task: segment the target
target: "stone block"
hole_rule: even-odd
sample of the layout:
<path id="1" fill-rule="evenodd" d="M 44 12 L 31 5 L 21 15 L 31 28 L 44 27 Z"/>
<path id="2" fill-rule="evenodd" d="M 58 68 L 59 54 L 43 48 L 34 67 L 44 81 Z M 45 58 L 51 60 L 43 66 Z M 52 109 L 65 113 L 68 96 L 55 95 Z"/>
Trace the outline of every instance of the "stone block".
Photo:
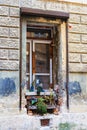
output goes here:
<path id="1" fill-rule="evenodd" d="M 74 24 L 71 24 L 72 28 L 69 28 L 69 32 L 77 33 L 86 34 L 87 34 L 87 25 Z"/>
<path id="2" fill-rule="evenodd" d="M 87 25 L 81 25 L 80 28 L 80 33 L 82 33 L 87 34 Z"/>
<path id="3" fill-rule="evenodd" d="M 69 52 L 84 53 L 87 53 L 87 44 L 71 44 L 73 43 L 69 44 Z"/>
<path id="4" fill-rule="evenodd" d="M 0 26 L 9 26 L 9 18 L 8 17 L 4 17 L 0 16 Z"/>
<path id="5" fill-rule="evenodd" d="M 69 22 L 72 23 L 80 23 L 80 15 L 74 14 L 70 14 Z"/>
<path id="6" fill-rule="evenodd" d="M 8 16 L 9 14 L 9 8 L 5 6 L 0 6 L 0 15 L 3 16 Z"/>
<path id="7" fill-rule="evenodd" d="M 10 35 L 10 37 L 19 38 L 20 34 L 20 32 L 19 28 L 11 28 L 9 29 L 10 31 L 9 37 Z"/>
<path id="8" fill-rule="evenodd" d="M 19 0 L 0 0 L 0 4 L 3 5 L 8 5 L 18 7 L 19 5 Z"/>
<path id="9" fill-rule="evenodd" d="M 69 32 L 78 33 L 80 33 L 80 25 L 78 24 L 71 24 L 71 26 L 73 27 L 69 28 Z"/>
<path id="10" fill-rule="evenodd" d="M 20 3 L 21 7 L 25 7 L 34 8 L 41 9 L 45 9 L 45 2 L 43 1 L 31 0 L 21 0 Z"/>
<path id="11" fill-rule="evenodd" d="M 19 50 L 8 50 L 8 58 L 11 59 L 19 59 Z"/>
<path id="12" fill-rule="evenodd" d="M 14 27 L 19 27 L 20 24 L 19 19 L 19 18 L 6 17 L 4 17 L 0 16 L 0 25 L 2 26 L 6 26 L 11 27 L 9 26 Z"/>
<path id="13" fill-rule="evenodd" d="M 87 72 L 87 64 L 85 64 L 79 63 L 81 64 L 77 63 L 69 63 L 69 72 Z"/>
<path id="14" fill-rule="evenodd" d="M 62 4 L 61 3 L 51 2 L 47 2 L 45 6 L 47 10 L 62 11 L 63 11 L 62 6 Z"/>
<path id="15" fill-rule="evenodd" d="M 81 14 L 87 14 L 87 6 L 83 5 L 85 6 L 81 5 L 82 9 L 81 10 Z M 87 2 L 87 1 L 86 0 L 86 2 Z"/>
<path id="16" fill-rule="evenodd" d="M 82 35 L 82 43 L 87 43 L 87 35 Z"/>
<path id="17" fill-rule="evenodd" d="M 70 6 L 66 3 L 61 2 L 63 3 L 61 3 L 62 11 L 69 12 L 68 10 L 68 6 Z M 61 0 L 61 1 L 62 1 L 63 0 Z"/>
<path id="18" fill-rule="evenodd" d="M 87 24 L 87 15 L 82 15 L 81 18 L 81 23 L 83 24 Z"/>
<path id="19" fill-rule="evenodd" d="M 80 60 L 80 54 L 73 53 L 69 53 L 69 62 L 77 62 L 75 63 L 80 62 L 81 58 Z"/>
<path id="20" fill-rule="evenodd" d="M 82 6 L 73 4 L 69 4 L 68 7 L 69 12 L 72 13 L 76 13 L 80 14 L 82 11 Z"/>
<path id="21" fill-rule="evenodd" d="M 87 54 L 83 54 L 81 55 L 82 57 L 82 61 L 83 63 L 87 63 Z"/>
<path id="22" fill-rule="evenodd" d="M 19 61 L 15 61 L 5 60 L 0 60 L 0 70 L 9 70 L 7 71 L 12 70 L 16 70 L 14 71 L 19 70 Z"/>
<path id="23" fill-rule="evenodd" d="M 80 4 L 76 5 L 78 4 L 74 4 L 70 3 L 69 5 L 68 3 L 68 12 L 72 13 L 76 14 L 74 13 L 79 14 L 87 14 L 87 8 L 84 4 L 84 6 Z"/>
<path id="24" fill-rule="evenodd" d="M 0 36 L 7 37 L 9 36 L 9 28 L 5 27 L 0 27 Z"/>
<path id="25" fill-rule="evenodd" d="M 10 16 L 15 17 L 20 17 L 20 9 L 18 8 L 10 7 Z"/>
<path id="26" fill-rule="evenodd" d="M 0 38 L 0 47 L 3 48 L 12 48 L 19 49 L 19 45 L 20 43 L 19 39 L 14 39 L 10 38 L 12 39 L 8 38 Z"/>
<path id="27" fill-rule="evenodd" d="M 76 34 L 70 33 L 68 35 L 68 41 L 72 43 L 72 42 L 75 43 L 73 42 L 77 43 L 80 43 L 80 34 Z"/>
<path id="28" fill-rule="evenodd" d="M 8 59 L 8 50 L 6 49 L 0 49 L 0 59 Z"/>
<path id="29" fill-rule="evenodd" d="M 30 7 L 31 6 L 32 8 L 32 1 L 30 0 L 21 0 L 20 3 L 21 7 Z"/>
<path id="30" fill-rule="evenodd" d="M 11 18 L 10 16 L 9 21 L 9 26 L 14 27 L 19 27 L 20 26 L 20 22 L 19 18 Z"/>

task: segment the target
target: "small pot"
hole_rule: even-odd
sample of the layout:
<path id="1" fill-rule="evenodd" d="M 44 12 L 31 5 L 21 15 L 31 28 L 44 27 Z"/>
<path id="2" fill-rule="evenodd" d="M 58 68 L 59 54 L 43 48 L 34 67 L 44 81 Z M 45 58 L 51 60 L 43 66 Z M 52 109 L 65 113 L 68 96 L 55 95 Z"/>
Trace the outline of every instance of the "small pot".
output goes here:
<path id="1" fill-rule="evenodd" d="M 41 126 L 49 126 L 50 119 L 42 119 L 40 120 L 41 122 Z"/>

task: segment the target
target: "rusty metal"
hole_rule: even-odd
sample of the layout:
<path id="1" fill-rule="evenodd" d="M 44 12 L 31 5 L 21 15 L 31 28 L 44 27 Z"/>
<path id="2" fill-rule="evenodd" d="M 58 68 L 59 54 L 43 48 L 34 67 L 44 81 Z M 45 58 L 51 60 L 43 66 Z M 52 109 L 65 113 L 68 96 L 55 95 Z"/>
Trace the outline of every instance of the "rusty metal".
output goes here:
<path id="1" fill-rule="evenodd" d="M 69 13 L 58 11 L 51 11 L 47 10 L 35 9 L 23 7 L 21 7 L 20 11 L 21 9 L 21 16 L 29 16 L 40 17 L 51 18 L 55 18 L 53 19 L 59 18 L 65 20 L 67 20 L 69 17 Z"/>

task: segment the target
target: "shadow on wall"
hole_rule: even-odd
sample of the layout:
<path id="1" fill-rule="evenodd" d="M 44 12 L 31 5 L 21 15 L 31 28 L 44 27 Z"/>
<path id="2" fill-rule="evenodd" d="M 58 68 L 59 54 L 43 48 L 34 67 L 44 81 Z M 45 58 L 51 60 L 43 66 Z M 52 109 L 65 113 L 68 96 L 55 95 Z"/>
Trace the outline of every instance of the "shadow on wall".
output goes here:
<path id="1" fill-rule="evenodd" d="M 81 87 L 79 82 L 75 81 L 73 82 L 69 82 L 68 86 L 69 94 L 70 95 L 79 93 L 80 95 L 81 93 Z"/>
<path id="2" fill-rule="evenodd" d="M 4 78 L 6 79 L 1 78 L 0 81 L 0 95 L 3 96 L 7 96 L 13 93 L 14 92 L 16 92 L 16 86 L 14 80 L 11 78 Z"/>

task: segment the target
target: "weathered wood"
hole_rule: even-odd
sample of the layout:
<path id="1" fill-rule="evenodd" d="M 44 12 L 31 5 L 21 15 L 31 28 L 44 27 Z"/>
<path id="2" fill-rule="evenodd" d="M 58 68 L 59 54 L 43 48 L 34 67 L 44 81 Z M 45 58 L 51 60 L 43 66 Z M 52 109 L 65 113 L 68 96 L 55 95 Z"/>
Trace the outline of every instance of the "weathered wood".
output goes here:
<path id="1" fill-rule="evenodd" d="M 65 20 L 67 20 L 69 17 L 69 13 L 66 12 L 56 11 L 43 10 L 39 9 L 34 9 L 23 7 L 22 6 L 20 10 L 21 16 L 32 16 L 36 17 L 34 16 L 39 17 L 52 18 L 59 18 Z"/>

